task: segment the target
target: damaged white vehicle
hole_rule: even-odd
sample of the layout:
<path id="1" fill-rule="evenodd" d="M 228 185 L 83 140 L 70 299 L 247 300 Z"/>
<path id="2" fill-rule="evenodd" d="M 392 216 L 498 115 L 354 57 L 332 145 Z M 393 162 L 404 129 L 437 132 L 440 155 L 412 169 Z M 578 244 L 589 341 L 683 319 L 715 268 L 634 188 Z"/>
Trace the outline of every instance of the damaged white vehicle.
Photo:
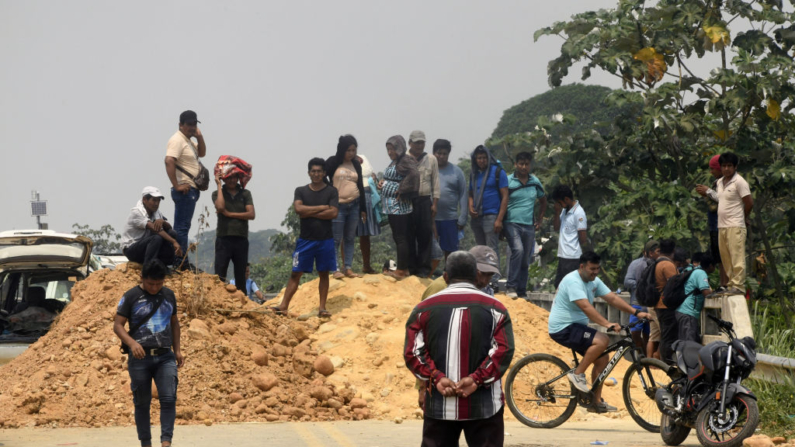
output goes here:
<path id="1" fill-rule="evenodd" d="M 92 262 L 91 250 L 93 242 L 87 237 L 70 234 L 57 233 L 49 230 L 21 230 L 0 232 L 0 364 L 5 363 L 20 353 L 48 331 L 54 319 L 71 301 L 71 289 L 76 282 L 86 278 L 90 271 L 100 267 L 88 265 Z"/>

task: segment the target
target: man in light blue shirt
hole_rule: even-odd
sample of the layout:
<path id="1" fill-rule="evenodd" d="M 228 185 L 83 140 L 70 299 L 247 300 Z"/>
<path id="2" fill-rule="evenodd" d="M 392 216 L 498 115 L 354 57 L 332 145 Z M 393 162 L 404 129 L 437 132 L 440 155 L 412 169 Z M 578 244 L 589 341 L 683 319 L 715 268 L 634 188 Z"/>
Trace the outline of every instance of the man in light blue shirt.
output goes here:
<path id="1" fill-rule="evenodd" d="M 587 218 L 585 212 L 578 202 L 574 200 L 572 191 L 567 185 L 558 185 L 553 192 L 552 198 L 555 203 L 554 224 L 555 231 L 559 231 L 558 264 L 555 285 L 556 289 L 561 281 L 569 272 L 578 269 L 578 261 L 583 252 L 583 247 L 588 246 L 587 227 Z"/>
<path id="2" fill-rule="evenodd" d="M 439 175 L 440 191 L 440 197 L 437 204 L 437 211 L 435 217 L 435 236 L 444 254 L 445 260 L 450 253 L 459 250 L 459 243 L 458 232 L 464 229 L 468 219 L 468 195 L 467 182 L 463 172 L 458 166 L 449 162 L 449 155 L 451 151 L 451 143 L 444 139 L 437 139 L 433 145 L 433 154 L 437 159 Z"/>
<path id="3" fill-rule="evenodd" d="M 508 178 L 509 197 L 505 222 L 505 228 L 511 255 L 509 262 L 507 288 L 507 296 L 513 299 L 520 297 L 526 297 L 529 264 L 534 253 L 535 243 L 535 231 L 540 229 L 540 224 L 547 209 L 547 201 L 543 187 L 538 178 L 530 173 L 532 155 L 528 152 L 521 152 L 516 156 L 515 171 Z M 535 217 L 536 201 L 540 202 L 539 218 Z"/>
<path id="4" fill-rule="evenodd" d="M 618 332 L 621 326 L 617 323 L 611 323 L 594 308 L 593 303 L 595 297 L 600 297 L 611 306 L 639 318 L 648 318 L 648 314 L 633 308 L 615 293 L 610 290 L 598 277 L 601 259 L 595 252 L 586 252 L 579 258 L 579 268 L 565 276 L 559 285 L 549 316 L 548 330 L 551 338 L 556 342 L 579 353 L 583 356 L 575 371 L 568 374 L 568 379 L 579 390 L 584 393 L 590 392 L 584 371 L 593 363 L 592 381 L 596 379 L 604 370 L 608 362 L 607 356 L 600 357 L 607 348 L 609 341 L 608 336 L 588 326 L 589 321 Z M 599 413 L 618 410 L 601 400 L 601 385 L 593 390 L 594 404 L 587 411 Z"/>
<path id="5" fill-rule="evenodd" d="M 253 279 L 250 278 L 250 262 L 246 267 L 246 293 L 249 299 L 253 301 L 258 304 L 261 304 L 265 301 L 262 293 Z M 235 280 L 233 279 L 229 283 L 235 286 Z"/>
<path id="6" fill-rule="evenodd" d="M 685 290 L 686 298 L 676 310 L 675 314 L 678 326 L 678 340 L 694 341 L 701 344 L 700 320 L 700 316 L 704 306 L 706 297 L 712 293 L 711 287 L 709 281 L 708 274 L 714 272 L 715 268 L 714 262 L 709 253 L 701 253 L 699 257 L 699 265 L 695 267 L 691 266 L 687 267 L 693 271 L 685 284 Z M 693 259 L 697 259 L 696 254 Z"/>

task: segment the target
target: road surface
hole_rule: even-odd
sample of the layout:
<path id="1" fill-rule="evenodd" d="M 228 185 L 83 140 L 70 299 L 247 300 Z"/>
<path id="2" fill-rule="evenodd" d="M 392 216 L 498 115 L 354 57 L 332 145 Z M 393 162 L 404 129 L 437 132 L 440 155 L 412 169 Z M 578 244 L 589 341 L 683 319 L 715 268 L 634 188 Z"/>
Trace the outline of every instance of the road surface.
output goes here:
<path id="1" fill-rule="evenodd" d="M 252 423 L 205 426 L 176 426 L 174 441 L 175 447 L 229 446 L 244 447 L 278 446 L 301 447 L 388 447 L 420 446 L 422 422 L 418 420 L 410 420 L 399 424 L 383 421 L 308 423 Z M 595 441 L 608 441 L 608 446 L 663 446 L 660 436 L 643 430 L 630 420 L 615 420 L 605 418 L 593 421 L 565 423 L 558 428 L 545 430 L 528 428 L 515 421 L 506 422 L 506 432 L 505 445 L 517 447 L 588 446 Z M 71 446 L 76 447 L 139 446 L 134 426 L 107 428 L 68 428 L 58 429 L 38 428 L 0 429 L 0 447 L 50 447 Z M 694 447 L 699 445 L 694 433 L 681 445 Z M 159 434 L 159 427 L 153 427 L 152 432 L 157 441 Z M 462 435 L 461 446 L 466 445 Z"/>

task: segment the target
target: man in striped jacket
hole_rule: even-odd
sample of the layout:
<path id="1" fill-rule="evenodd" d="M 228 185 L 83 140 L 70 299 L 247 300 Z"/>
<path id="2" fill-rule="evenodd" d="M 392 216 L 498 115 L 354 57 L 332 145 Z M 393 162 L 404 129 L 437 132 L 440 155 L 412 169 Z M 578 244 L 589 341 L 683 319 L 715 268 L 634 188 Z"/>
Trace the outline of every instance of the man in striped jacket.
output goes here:
<path id="1" fill-rule="evenodd" d="M 459 251 L 451 254 L 448 258 L 444 275 L 449 286 L 441 292 L 428 298 L 417 305 L 407 321 L 404 355 L 407 366 L 415 376 L 427 384 L 422 447 L 457 446 L 462 429 L 469 446 L 489 447 L 503 445 L 504 433 L 503 412 L 504 398 L 500 379 L 507 370 L 513 357 L 514 347 L 512 324 L 506 308 L 496 299 L 480 291 L 474 286 L 477 276 L 477 265 L 474 256 L 467 252 Z"/>

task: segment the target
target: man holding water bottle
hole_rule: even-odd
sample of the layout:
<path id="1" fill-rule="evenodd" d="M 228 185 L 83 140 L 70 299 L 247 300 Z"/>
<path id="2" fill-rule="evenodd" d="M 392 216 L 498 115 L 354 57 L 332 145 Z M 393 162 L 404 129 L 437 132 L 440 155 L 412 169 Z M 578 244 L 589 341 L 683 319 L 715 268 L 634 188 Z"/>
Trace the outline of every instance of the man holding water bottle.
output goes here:
<path id="1" fill-rule="evenodd" d="M 448 161 L 451 150 L 451 143 L 444 139 L 437 139 L 433 145 L 433 154 L 438 162 L 440 190 L 441 194 L 437 206 L 437 212 L 435 218 L 434 237 L 438 242 L 444 254 L 445 261 L 449 254 L 459 249 L 459 234 L 467 224 L 468 214 L 468 193 L 466 179 L 461 169 Z"/>

